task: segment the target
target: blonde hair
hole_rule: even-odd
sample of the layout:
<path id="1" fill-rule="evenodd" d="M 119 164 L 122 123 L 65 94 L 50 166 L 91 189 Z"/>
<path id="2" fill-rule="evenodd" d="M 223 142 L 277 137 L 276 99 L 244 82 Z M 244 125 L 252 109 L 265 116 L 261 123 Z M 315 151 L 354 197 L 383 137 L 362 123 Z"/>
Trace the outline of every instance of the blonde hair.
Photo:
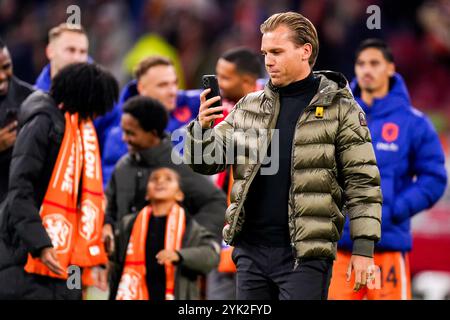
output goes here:
<path id="1" fill-rule="evenodd" d="M 48 34 L 49 43 L 53 41 L 59 37 L 65 32 L 73 32 L 81 34 L 86 35 L 86 32 L 84 28 L 80 25 L 74 24 L 62 23 L 57 26 L 56 26 L 51 29 L 50 30 Z"/>
<path id="2" fill-rule="evenodd" d="M 292 32 L 291 40 L 298 45 L 303 45 L 307 43 L 311 44 L 312 48 L 312 53 L 308 61 L 310 66 L 313 67 L 317 59 L 319 48 L 319 43 L 317 31 L 311 21 L 299 13 L 293 12 L 285 12 L 271 15 L 260 27 L 260 30 L 263 34 L 274 30 L 281 25 L 287 26 Z"/>

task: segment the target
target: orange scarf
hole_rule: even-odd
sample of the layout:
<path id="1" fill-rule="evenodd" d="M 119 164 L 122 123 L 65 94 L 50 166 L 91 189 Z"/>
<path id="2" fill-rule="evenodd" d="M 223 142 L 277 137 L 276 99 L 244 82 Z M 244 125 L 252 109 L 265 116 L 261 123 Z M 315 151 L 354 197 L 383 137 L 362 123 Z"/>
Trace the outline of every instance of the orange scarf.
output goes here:
<path id="1" fill-rule="evenodd" d="M 82 267 L 89 267 L 106 263 L 107 258 L 101 236 L 104 217 L 105 202 L 103 192 L 100 156 L 97 138 L 92 121 L 86 121 L 78 122 L 78 114 L 65 113 L 65 132 L 47 191 L 40 209 L 40 215 L 44 226 L 51 240 L 61 265 L 65 270 L 70 265 L 76 265 Z M 25 270 L 27 272 L 58 278 L 67 279 L 67 274 L 58 275 L 50 271 L 40 260 L 29 255 Z"/>
<path id="2" fill-rule="evenodd" d="M 116 300 L 150 300 L 146 282 L 146 252 L 145 252 L 149 221 L 152 211 L 151 207 L 147 205 L 139 214 L 134 224 L 127 249 L 124 268 L 119 284 Z M 167 218 L 165 234 L 164 248 L 167 250 L 180 250 L 185 229 L 185 214 L 184 209 L 177 204 L 174 204 Z M 166 283 L 166 290 L 165 294 L 166 300 L 174 300 L 174 292 L 176 267 L 171 263 L 165 263 Z"/>

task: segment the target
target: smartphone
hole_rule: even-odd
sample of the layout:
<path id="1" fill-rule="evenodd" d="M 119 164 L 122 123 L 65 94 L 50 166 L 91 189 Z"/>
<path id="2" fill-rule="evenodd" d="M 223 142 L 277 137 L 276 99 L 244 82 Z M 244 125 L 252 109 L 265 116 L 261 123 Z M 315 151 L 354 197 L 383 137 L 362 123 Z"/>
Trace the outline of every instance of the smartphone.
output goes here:
<path id="1" fill-rule="evenodd" d="M 209 88 L 211 89 L 210 93 L 207 94 L 206 98 L 207 100 L 217 96 L 220 96 L 220 92 L 217 77 L 214 75 L 203 75 L 202 77 L 202 81 L 204 89 L 208 89 Z M 212 105 L 209 108 L 221 106 L 222 104 L 221 99 Z M 213 114 L 220 114 L 223 112 L 217 112 Z"/>

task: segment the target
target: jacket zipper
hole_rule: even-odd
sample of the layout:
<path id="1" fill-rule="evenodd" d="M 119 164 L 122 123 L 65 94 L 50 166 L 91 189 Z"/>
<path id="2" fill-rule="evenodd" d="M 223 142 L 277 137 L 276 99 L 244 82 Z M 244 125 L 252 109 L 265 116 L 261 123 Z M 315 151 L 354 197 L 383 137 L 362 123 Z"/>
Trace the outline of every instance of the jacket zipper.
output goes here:
<path id="1" fill-rule="evenodd" d="M 242 194 L 247 196 L 248 190 L 253 180 L 260 168 L 262 163 L 261 164 L 261 160 L 260 163 L 255 165 L 249 180 L 248 181 L 245 186 Z M 241 213 L 242 212 L 240 212 L 244 203 L 246 199 L 242 199 L 241 202 L 237 208 L 236 211 L 238 213 L 238 217 L 234 219 L 231 229 L 231 230 L 235 230 L 237 222 Z M 272 115 L 270 120 L 270 124 L 269 126 L 271 130 L 275 128 L 273 121 L 276 114 L 278 117 L 280 106 L 278 106 L 278 112 L 276 109 L 275 111 Z M 271 142 L 272 138 L 272 137 L 271 133 L 268 138 L 268 141 L 267 146 L 269 146 Z M 278 98 L 278 102 L 279 104 L 279 100 Z"/>
<path id="2" fill-rule="evenodd" d="M 294 177 L 294 164 L 295 136 L 296 131 L 302 124 L 306 122 L 306 117 L 304 121 L 300 121 L 303 116 L 306 112 L 310 112 L 313 108 L 318 106 L 320 99 L 314 99 L 314 96 L 311 101 L 314 102 L 309 105 L 304 109 L 299 117 L 295 126 L 294 136 L 293 138 L 291 150 L 291 182 L 289 194 L 290 196 L 288 210 L 294 207 L 293 202 L 294 194 L 292 184 Z M 291 239 L 291 246 L 293 254 L 294 260 L 294 271 L 298 265 L 298 260 L 296 251 L 295 246 L 295 242 L 294 240 L 290 235 Z M 293 234 L 295 234 L 296 230 L 295 222 L 293 225 Z M 292 222 L 294 213 L 293 213 L 289 215 L 289 218 Z M 320 93 L 323 92 L 323 88 Z"/>
<path id="3" fill-rule="evenodd" d="M 294 207 L 293 204 L 293 200 L 294 194 L 292 184 L 294 177 L 294 164 L 293 162 L 294 158 L 295 136 L 295 132 L 299 126 L 307 120 L 300 122 L 301 119 L 306 112 L 310 112 L 313 109 L 314 105 L 309 105 L 304 109 L 299 117 L 295 126 L 294 134 L 291 149 L 291 181 L 289 193 L 290 197 L 289 197 L 288 214 L 290 222 L 292 222 L 293 226 L 293 235 L 296 231 L 295 223 L 293 223 L 293 212 L 289 215 L 289 211 L 292 211 Z M 290 235 L 291 244 L 290 242 L 294 260 L 294 271 L 298 265 L 298 260 L 295 247 L 295 242 L 292 236 Z"/>

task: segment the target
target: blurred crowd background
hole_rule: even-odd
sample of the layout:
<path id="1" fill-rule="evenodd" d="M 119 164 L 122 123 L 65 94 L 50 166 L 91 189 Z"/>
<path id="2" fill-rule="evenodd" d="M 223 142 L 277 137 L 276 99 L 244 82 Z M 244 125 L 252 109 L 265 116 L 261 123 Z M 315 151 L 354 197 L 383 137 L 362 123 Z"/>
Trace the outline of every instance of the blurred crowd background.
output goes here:
<path id="1" fill-rule="evenodd" d="M 81 10 L 81 23 L 87 30 L 90 42 L 90 57 L 113 72 L 122 86 L 131 78 L 133 68 L 141 58 L 156 53 L 166 55 L 175 61 L 179 73 L 181 87 L 191 89 L 200 87 L 201 74 L 213 73 L 218 56 L 226 50 L 238 46 L 244 45 L 258 51 L 260 46 L 259 24 L 273 13 L 290 10 L 300 12 L 310 19 L 318 29 L 320 42 L 319 56 L 315 69 L 331 69 L 344 73 L 349 80 L 353 78 L 354 51 L 361 40 L 370 37 L 380 37 L 387 41 L 393 50 L 397 70 L 405 77 L 414 107 L 430 115 L 441 137 L 446 153 L 449 159 L 450 105 L 450 0 L 413 0 L 407 1 L 363 0 L 147 0 L 122 1 L 118 0 L 46 1 L 0 0 L 0 35 L 8 45 L 13 59 L 15 74 L 21 79 L 33 84 L 41 70 L 48 62 L 45 55 L 48 29 L 67 20 L 67 7 L 75 3 Z M 431 211 L 416 217 L 413 222 L 415 248 L 411 256 L 411 268 L 415 279 L 413 290 L 416 298 L 449 298 L 450 288 L 450 191 Z M 366 10 L 369 5 L 378 5 L 381 10 L 381 29 L 369 30 L 365 24 L 369 15 Z"/>

